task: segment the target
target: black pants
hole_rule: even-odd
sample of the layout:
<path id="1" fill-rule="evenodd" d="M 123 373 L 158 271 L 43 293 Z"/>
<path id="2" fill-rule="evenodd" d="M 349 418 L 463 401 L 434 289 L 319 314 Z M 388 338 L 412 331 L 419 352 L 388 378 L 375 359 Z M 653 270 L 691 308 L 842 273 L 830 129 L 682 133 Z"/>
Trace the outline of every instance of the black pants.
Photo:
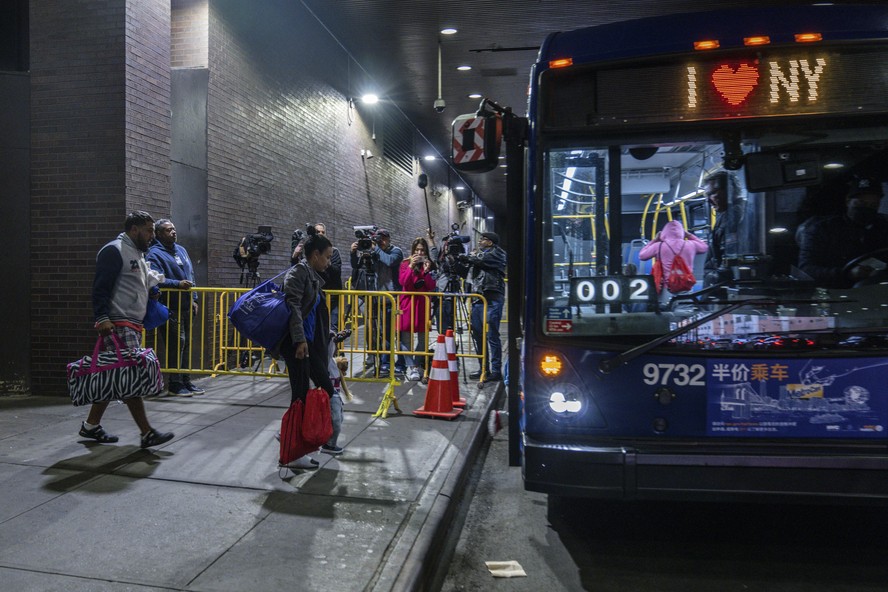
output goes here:
<path id="1" fill-rule="evenodd" d="M 309 377 L 316 386 L 324 389 L 329 396 L 333 395 L 334 389 L 329 373 L 329 317 L 323 299 L 318 307 L 315 319 L 315 330 L 313 340 L 308 342 L 308 356 L 301 359 L 295 358 L 295 347 L 288 333 L 281 345 L 280 352 L 287 366 L 291 390 L 291 404 L 298 399 L 305 400 L 309 385 Z"/>

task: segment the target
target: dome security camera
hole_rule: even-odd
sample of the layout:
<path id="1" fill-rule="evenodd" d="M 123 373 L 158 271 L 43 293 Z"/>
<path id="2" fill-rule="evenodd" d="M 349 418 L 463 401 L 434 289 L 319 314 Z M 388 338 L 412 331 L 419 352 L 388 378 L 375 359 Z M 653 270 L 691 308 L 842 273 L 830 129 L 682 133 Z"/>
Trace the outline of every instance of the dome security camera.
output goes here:
<path id="1" fill-rule="evenodd" d="M 443 113 L 445 109 L 446 105 L 445 101 L 441 98 L 435 100 L 433 106 L 436 112 L 439 113 Z"/>

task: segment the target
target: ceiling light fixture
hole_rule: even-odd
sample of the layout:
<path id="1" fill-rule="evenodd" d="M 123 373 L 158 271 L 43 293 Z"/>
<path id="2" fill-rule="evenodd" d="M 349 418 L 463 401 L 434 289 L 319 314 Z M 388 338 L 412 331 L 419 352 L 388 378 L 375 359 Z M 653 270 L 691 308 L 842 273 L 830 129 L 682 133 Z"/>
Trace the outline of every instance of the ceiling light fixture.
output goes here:
<path id="1" fill-rule="evenodd" d="M 468 71 L 472 69 L 472 66 L 468 65 L 461 65 L 456 67 L 456 69 L 460 71 Z"/>
<path id="2" fill-rule="evenodd" d="M 436 160 L 436 157 L 433 155 L 427 155 L 422 158 L 426 161 L 432 161 Z"/>
<path id="3" fill-rule="evenodd" d="M 473 99 L 477 99 L 482 97 L 483 96 L 479 93 L 474 93 L 467 95 L 468 98 Z"/>
<path id="4" fill-rule="evenodd" d="M 440 32 L 441 34 L 446 35 L 452 35 L 457 33 L 459 31 L 455 28 L 449 27 L 445 28 L 443 28 Z"/>
<path id="5" fill-rule="evenodd" d="M 361 97 L 361 101 L 365 104 L 374 104 L 378 103 L 379 99 L 378 95 L 370 93 L 365 94 Z"/>

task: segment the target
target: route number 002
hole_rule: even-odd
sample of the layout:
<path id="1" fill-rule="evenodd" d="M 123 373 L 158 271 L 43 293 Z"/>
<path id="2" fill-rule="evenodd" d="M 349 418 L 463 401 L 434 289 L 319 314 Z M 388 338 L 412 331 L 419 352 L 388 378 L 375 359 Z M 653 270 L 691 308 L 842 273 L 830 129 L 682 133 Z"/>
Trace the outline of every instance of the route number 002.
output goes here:
<path id="1" fill-rule="evenodd" d="M 602 304 L 625 303 L 643 303 L 651 301 L 653 291 L 648 277 L 601 276 L 589 278 L 577 278 L 573 280 L 572 293 L 572 304 Z"/>
<path id="2" fill-rule="evenodd" d="M 644 378 L 644 383 L 650 385 L 662 385 L 673 384 L 677 386 L 705 386 L 705 367 L 701 364 L 685 365 L 687 364 L 649 363 L 644 365 L 642 370 Z"/>

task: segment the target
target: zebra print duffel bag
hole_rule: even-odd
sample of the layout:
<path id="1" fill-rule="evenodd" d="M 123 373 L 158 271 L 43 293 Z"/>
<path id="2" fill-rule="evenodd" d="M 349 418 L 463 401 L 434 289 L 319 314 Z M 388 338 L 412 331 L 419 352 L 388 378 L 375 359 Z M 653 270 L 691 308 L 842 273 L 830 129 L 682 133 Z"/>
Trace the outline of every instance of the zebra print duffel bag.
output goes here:
<path id="1" fill-rule="evenodd" d="M 159 361 L 153 349 L 131 349 L 125 348 L 117 335 L 111 334 L 115 342 L 116 351 L 100 351 L 104 339 L 99 336 L 92 356 L 86 356 L 67 365 L 67 382 L 69 394 L 75 406 L 154 395 L 162 391 L 163 381 Z"/>

